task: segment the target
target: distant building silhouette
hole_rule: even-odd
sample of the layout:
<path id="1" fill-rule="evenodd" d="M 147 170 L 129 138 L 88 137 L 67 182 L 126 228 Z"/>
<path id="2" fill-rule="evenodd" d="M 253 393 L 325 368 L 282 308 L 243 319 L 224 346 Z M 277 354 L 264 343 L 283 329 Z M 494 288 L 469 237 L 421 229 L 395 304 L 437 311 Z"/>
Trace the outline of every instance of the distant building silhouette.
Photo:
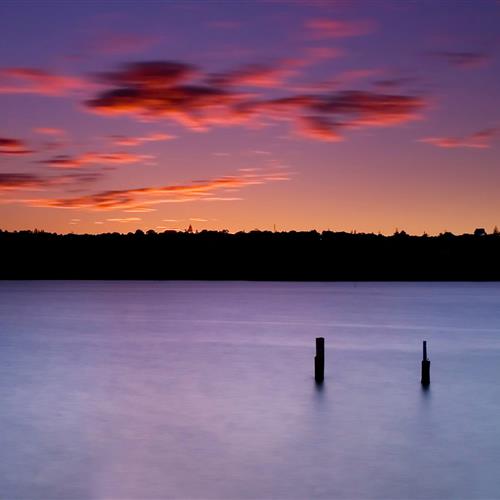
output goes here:
<path id="1" fill-rule="evenodd" d="M 486 236 L 487 234 L 484 228 L 476 228 L 474 232 L 474 236 Z"/>

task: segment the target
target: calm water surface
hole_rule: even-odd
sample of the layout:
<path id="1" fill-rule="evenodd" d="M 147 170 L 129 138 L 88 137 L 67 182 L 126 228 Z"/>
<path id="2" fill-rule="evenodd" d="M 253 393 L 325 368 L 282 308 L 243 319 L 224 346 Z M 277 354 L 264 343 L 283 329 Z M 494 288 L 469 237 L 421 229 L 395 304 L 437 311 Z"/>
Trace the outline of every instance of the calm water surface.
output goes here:
<path id="1" fill-rule="evenodd" d="M 0 282 L 0 498 L 5 499 L 310 499 L 315 498 L 350 499 L 473 499 L 500 498 L 500 284 L 455 283 L 451 284 L 372 284 L 149 282 Z M 313 382 L 314 337 L 326 336 L 326 382 L 320 390 Z M 432 382 L 428 392 L 420 388 L 421 340 L 428 339 Z"/>

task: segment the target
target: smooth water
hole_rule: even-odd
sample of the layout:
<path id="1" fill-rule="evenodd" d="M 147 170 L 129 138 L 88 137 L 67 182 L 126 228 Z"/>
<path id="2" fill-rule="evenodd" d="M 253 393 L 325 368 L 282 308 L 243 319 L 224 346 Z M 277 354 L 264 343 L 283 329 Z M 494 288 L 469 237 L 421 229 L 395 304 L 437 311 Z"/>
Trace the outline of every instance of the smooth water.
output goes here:
<path id="1" fill-rule="evenodd" d="M 225 499 L 362 498 L 417 499 L 500 498 L 500 283 L 356 283 L 58 282 L 0 282 L 0 497 L 4 499 Z M 320 389 L 313 381 L 314 337 L 326 336 L 326 381 Z M 420 387 L 421 340 L 428 339 L 432 383 L 428 392 Z"/>

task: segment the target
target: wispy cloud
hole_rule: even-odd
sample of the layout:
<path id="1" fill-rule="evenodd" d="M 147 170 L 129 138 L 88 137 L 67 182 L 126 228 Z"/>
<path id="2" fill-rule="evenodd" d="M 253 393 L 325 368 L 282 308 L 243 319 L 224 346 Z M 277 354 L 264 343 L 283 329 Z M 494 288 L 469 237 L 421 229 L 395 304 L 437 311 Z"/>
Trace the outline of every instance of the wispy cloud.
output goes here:
<path id="1" fill-rule="evenodd" d="M 343 20 L 324 18 L 310 19 L 306 23 L 306 27 L 309 31 L 310 36 L 314 39 L 343 38 L 353 37 L 365 35 L 373 33 L 376 29 L 376 23 L 372 20 Z"/>
<path id="2" fill-rule="evenodd" d="M 131 210 L 164 203 L 175 203 L 201 200 L 205 198 L 213 197 L 214 193 L 232 188 L 242 188 L 277 181 L 289 180 L 289 174 L 284 171 L 270 171 L 263 173 L 255 174 L 249 173 L 191 182 L 183 185 L 166 185 L 158 187 L 146 187 L 121 190 L 110 190 L 73 198 L 27 200 L 26 202 L 33 206 L 41 206 L 59 208 L 69 208 L 103 210 L 124 209 Z"/>
<path id="3" fill-rule="evenodd" d="M 84 167 L 88 165 L 126 165 L 150 160 L 155 157 L 148 155 L 141 155 L 122 152 L 106 153 L 101 153 L 90 152 L 79 155 L 72 156 L 68 155 L 57 155 L 47 160 L 43 160 L 40 162 L 46 164 L 51 167 L 69 169 L 75 169 Z"/>
<path id="4" fill-rule="evenodd" d="M 261 155 L 265 155 L 267 156 L 273 154 L 269 151 L 263 150 L 252 150 L 251 152 L 250 150 L 250 154 Z"/>
<path id="5" fill-rule="evenodd" d="M 339 131 L 340 126 L 328 118 L 321 116 L 306 116 L 300 118 L 297 123 L 297 132 L 302 136 L 316 139 L 328 142 L 335 142 L 342 141 L 343 138 Z"/>
<path id="6" fill-rule="evenodd" d="M 64 137 L 66 134 L 65 130 L 59 128 L 47 127 L 38 127 L 34 129 L 35 134 L 36 133 L 42 135 L 54 137 Z"/>
<path id="7" fill-rule="evenodd" d="M 491 147 L 491 142 L 498 133 L 498 129 L 494 128 L 487 128 L 466 136 L 458 137 L 429 137 L 420 139 L 420 142 L 428 143 L 441 148 L 464 148 L 483 149 Z"/>
<path id="8" fill-rule="evenodd" d="M 347 116 L 346 125 L 351 127 L 364 126 L 381 126 L 402 123 L 416 118 L 424 105 L 423 99 L 419 97 L 364 91 L 342 91 L 329 95 L 323 96 L 315 102 L 311 108 L 325 114 Z"/>
<path id="9" fill-rule="evenodd" d="M 127 223 L 132 222 L 141 221 L 142 219 L 138 217 L 130 217 L 126 218 L 109 218 L 105 220 L 109 222 L 114 222 Z"/>
<path id="10" fill-rule="evenodd" d="M 33 151 L 29 149 L 23 141 L 19 139 L 0 137 L 0 154 L 7 155 L 23 155 L 32 153 Z"/>
<path id="11" fill-rule="evenodd" d="M 58 175 L 53 175 L 46 177 L 46 186 L 69 185 L 73 185 L 75 189 L 73 190 L 79 190 L 83 186 L 94 183 L 102 178 L 103 174 L 100 172 L 85 171 L 87 172 L 77 172 L 65 173 Z"/>
<path id="12" fill-rule="evenodd" d="M 17 94 L 35 94 L 51 96 L 56 96 L 65 95 L 73 91 L 96 87 L 89 82 L 78 77 L 55 74 L 42 69 L 18 67 L 12 67 L 10 68 L 0 68 L 0 93 Z"/>
<path id="13" fill-rule="evenodd" d="M 489 62 L 489 55 L 483 52 L 469 51 L 447 51 L 443 52 L 435 52 L 431 54 L 445 61 L 453 66 L 462 69 L 472 69 L 484 66 Z"/>
<path id="14" fill-rule="evenodd" d="M 393 91 L 396 89 L 406 86 L 409 84 L 414 84 L 416 80 L 414 77 L 407 77 L 403 76 L 401 77 L 391 77 L 378 79 L 374 83 L 375 86 L 386 91 L 390 90 Z"/>
<path id="15" fill-rule="evenodd" d="M 27 189 L 29 190 L 38 189 L 45 185 L 45 179 L 39 176 L 34 174 L 20 173 L 0 173 L 0 191 L 21 190 Z"/>
<path id="16" fill-rule="evenodd" d="M 317 94 L 320 93 L 331 92 L 335 89 L 340 89 L 357 84 L 375 76 L 383 74 L 383 70 L 380 68 L 359 68 L 357 69 L 345 70 L 328 79 L 316 82 L 311 82 L 304 84 L 294 85 L 294 90 L 299 93 Z M 374 86 L 379 86 L 377 81 Z"/>
<path id="17" fill-rule="evenodd" d="M 35 191 L 62 186 L 67 186 L 80 187 L 94 182 L 100 178 L 102 174 L 96 173 L 74 174 L 54 176 L 46 176 L 30 173 L 6 172 L 8 173 L 0 173 L 0 191 L 5 191 L 26 190 Z"/>
<path id="18" fill-rule="evenodd" d="M 218 201 L 216 202 L 223 201 L 240 201 L 244 199 L 242 197 L 238 197 L 218 196 L 209 196 L 207 197 L 203 197 L 200 201 L 207 202 L 213 202 Z"/>
<path id="19" fill-rule="evenodd" d="M 296 74 L 298 69 L 305 63 L 300 60 L 283 60 L 270 65 L 258 64 L 253 64 L 245 66 L 239 69 L 214 75 L 208 80 L 211 85 L 222 86 L 237 86 L 264 87 L 273 88 L 283 84 L 288 78 Z"/>
<path id="20" fill-rule="evenodd" d="M 306 60 L 312 62 L 310 63 L 315 63 L 327 60 L 339 58 L 345 56 L 345 50 L 341 48 L 335 47 L 310 47 L 305 50 Z"/>
<path id="21" fill-rule="evenodd" d="M 157 210 L 156 208 L 144 207 L 137 206 L 135 207 L 123 210 L 124 212 L 131 213 L 146 213 L 158 211 Z"/>
<path id="22" fill-rule="evenodd" d="M 174 135 L 156 132 L 141 136 L 129 136 L 117 135 L 111 136 L 112 143 L 118 146 L 125 146 L 130 147 L 139 145 L 148 142 L 164 141 L 169 140 L 175 139 Z"/>
<path id="23" fill-rule="evenodd" d="M 108 55 L 129 54 L 141 52 L 152 47 L 160 41 L 159 37 L 126 33 L 112 33 L 108 32 L 94 36 L 93 37 L 86 50 L 92 54 L 96 52 L 102 54 Z"/>

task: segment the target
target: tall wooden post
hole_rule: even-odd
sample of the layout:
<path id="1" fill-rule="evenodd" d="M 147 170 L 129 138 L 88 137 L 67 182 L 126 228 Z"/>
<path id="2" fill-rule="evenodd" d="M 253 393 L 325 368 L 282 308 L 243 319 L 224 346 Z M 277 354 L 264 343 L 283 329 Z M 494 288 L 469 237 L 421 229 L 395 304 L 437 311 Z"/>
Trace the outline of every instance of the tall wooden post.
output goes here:
<path id="1" fill-rule="evenodd" d="M 316 339 L 316 355 L 314 359 L 315 363 L 315 379 L 317 383 L 322 383 L 324 379 L 324 360 L 325 362 L 324 349 L 325 340 L 322 336 Z"/>
<path id="2" fill-rule="evenodd" d="M 427 341 L 423 341 L 423 358 L 421 364 L 421 384 L 424 386 L 428 386 L 430 383 L 430 361 L 427 357 Z"/>

